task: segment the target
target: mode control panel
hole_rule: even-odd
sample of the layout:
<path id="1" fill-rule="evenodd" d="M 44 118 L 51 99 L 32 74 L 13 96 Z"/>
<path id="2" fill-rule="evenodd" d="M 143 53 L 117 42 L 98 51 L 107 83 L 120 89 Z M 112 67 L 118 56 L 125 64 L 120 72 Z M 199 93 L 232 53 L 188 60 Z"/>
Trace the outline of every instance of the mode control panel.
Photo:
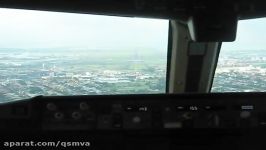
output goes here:
<path id="1" fill-rule="evenodd" d="M 87 131 L 106 130 L 165 130 L 188 129 L 223 129 L 254 128 L 266 128 L 266 93 L 224 93 L 220 94 L 165 94 L 143 95 L 120 95 L 98 96 L 80 96 L 38 97 L 27 100 L 8 103 L 4 103 L 0 105 L 0 130 L 16 129 L 53 131 L 54 130 L 89 130 Z"/>
<path id="2" fill-rule="evenodd" d="M 220 97 L 215 99 L 205 98 L 199 98 L 183 97 L 181 98 L 177 95 L 157 95 L 143 96 L 139 95 L 130 97 L 122 96 L 110 96 L 115 99 L 110 99 L 105 96 L 95 96 L 82 99 L 62 100 L 64 99 L 49 101 L 49 99 L 43 102 L 42 119 L 42 128 L 46 130 L 56 130 L 60 129 L 79 130 L 136 130 L 149 129 L 153 130 L 172 129 L 195 128 L 195 129 L 210 128 L 215 128 L 219 129 L 226 128 L 249 128 L 266 127 L 266 103 L 259 98 L 252 101 L 244 98 L 233 99 L 224 99 Z"/>

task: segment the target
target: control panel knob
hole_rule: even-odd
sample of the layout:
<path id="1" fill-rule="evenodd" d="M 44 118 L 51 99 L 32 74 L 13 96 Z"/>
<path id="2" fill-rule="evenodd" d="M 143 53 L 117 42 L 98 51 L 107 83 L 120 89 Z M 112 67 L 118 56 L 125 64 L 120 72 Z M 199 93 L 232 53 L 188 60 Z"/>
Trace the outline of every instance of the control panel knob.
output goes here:
<path id="1" fill-rule="evenodd" d="M 170 107 L 166 107 L 164 108 L 165 112 L 170 112 L 171 110 L 171 108 Z"/>
<path id="2" fill-rule="evenodd" d="M 73 112 L 72 114 L 72 118 L 76 120 L 77 120 L 81 119 L 82 115 L 80 112 Z"/>
<path id="3" fill-rule="evenodd" d="M 85 102 L 81 102 L 80 105 L 80 110 L 88 110 L 89 109 L 89 105 Z"/>
<path id="4" fill-rule="evenodd" d="M 248 111 L 244 111 L 240 112 L 240 117 L 243 119 L 249 118 L 251 115 L 252 114 Z"/>
<path id="5" fill-rule="evenodd" d="M 122 105 L 120 104 L 113 104 L 112 107 L 113 111 L 116 112 L 121 112 L 122 110 Z"/>
<path id="6" fill-rule="evenodd" d="M 57 106 L 53 103 L 48 103 L 46 106 L 49 111 L 53 111 L 57 110 Z"/>
<path id="7" fill-rule="evenodd" d="M 189 112 L 187 112 L 183 114 L 183 118 L 189 120 L 187 119 L 192 119 L 192 114 Z"/>
<path id="8" fill-rule="evenodd" d="M 64 114 L 60 112 L 56 112 L 54 115 L 54 118 L 58 120 L 60 120 L 64 119 Z"/>
<path id="9" fill-rule="evenodd" d="M 140 123 L 141 122 L 141 118 L 138 116 L 136 116 L 132 118 L 132 122 L 135 123 Z"/>

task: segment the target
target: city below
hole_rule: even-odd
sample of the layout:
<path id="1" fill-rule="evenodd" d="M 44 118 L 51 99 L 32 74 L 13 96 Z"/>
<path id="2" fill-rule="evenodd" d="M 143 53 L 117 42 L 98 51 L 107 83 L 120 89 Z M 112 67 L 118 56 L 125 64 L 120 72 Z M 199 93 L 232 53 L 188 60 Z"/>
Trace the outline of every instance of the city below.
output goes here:
<path id="1" fill-rule="evenodd" d="M 69 95 L 92 95 L 115 94 L 138 94 L 165 93 L 166 83 L 166 62 L 167 64 L 166 54 L 156 51 L 155 53 L 151 51 L 130 51 L 132 52 L 91 50 L 89 52 L 85 50 L 63 50 L 61 49 L 57 50 L 49 49 L 43 50 L 39 49 L 29 50 L 7 49 L 1 49 L 0 54 L 0 102 L 4 102 L 25 99 L 40 95 L 48 96 Z M 221 51 L 212 89 L 212 92 L 259 92 L 266 91 L 266 52 L 257 50 L 235 51 L 227 51 Z"/>
<path id="2" fill-rule="evenodd" d="M 132 94 L 155 93 L 165 93 L 166 61 L 166 55 L 159 52 L 153 53 L 145 51 L 144 54 L 137 51 L 128 52 L 107 50 L 86 50 L 74 49 L 68 50 L 60 49 L 54 50 L 50 49 L 46 50 L 28 50 L 6 49 L 0 51 L 0 101 L 3 102 L 25 99 L 40 95 L 48 96 L 69 95 L 92 95 L 115 94 Z"/>
<path id="3" fill-rule="evenodd" d="M 218 66 L 217 67 L 213 85 L 212 92 L 266 92 L 266 50 L 228 50 L 222 49 L 219 58 Z"/>

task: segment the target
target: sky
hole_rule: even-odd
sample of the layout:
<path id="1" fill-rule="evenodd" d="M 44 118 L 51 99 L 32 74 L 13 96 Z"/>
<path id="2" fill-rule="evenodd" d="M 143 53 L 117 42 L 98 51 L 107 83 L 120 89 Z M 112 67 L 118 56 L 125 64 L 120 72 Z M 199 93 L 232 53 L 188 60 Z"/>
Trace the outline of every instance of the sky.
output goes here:
<path id="1" fill-rule="evenodd" d="M 164 51 L 167 49 L 168 27 L 168 20 L 157 19 L 137 18 L 119 17 L 81 14 L 67 13 L 51 12 L 27 10 L 11 9 L 0 8 L 0 48 L 19 48 L 23 49 L 34 48 L 66 48 L 64 47 L 73 48 L 109 49 L 126 49 L 131 50 L 135 48 L 151 48 Z M 222 49 L 233 50 L 266 50 L 266 18 L 262 18 L 258 19 L 244 20 L 238 22 L 237 36 L 236 41 L 223 43 Z"/>
<path id="2" fill-rule="evenodd" d="M 223 49 L 230 50 L 266 50 L 266 18 L 257 18 L 259 19 L 240 20 L 238 23 L 237 36 L 235 41 L 233 42 L 224 42 L 222 45 L 222 51 Z"/>
<path id="3" fill-rule="evenodd" d="M 117 49 L 152 48 L 163 50 L 166 50 L 167 46 L 168 30 L 168 20 L 156 19 L 138 18 L 118 17 L 69 13 L 49 12 L 28 10 L 10 9 L 0 8 L 0 48 L 18 48 L 22 49 L 33 48 L 55 48 L 59 47 L 80 48 L 105 49 Z"/>

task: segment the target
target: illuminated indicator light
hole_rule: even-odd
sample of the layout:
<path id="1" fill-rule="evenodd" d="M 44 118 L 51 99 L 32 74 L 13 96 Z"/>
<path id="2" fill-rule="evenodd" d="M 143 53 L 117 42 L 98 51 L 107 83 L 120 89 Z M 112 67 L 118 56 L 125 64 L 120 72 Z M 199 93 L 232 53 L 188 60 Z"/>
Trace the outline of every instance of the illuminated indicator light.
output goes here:
<path id="1" fill-rule="evenodd" d="M 241 106 L 241 109 L 244 110 L 253 110 L 254 108 L 254 106 L 252 105 L 244 105 L 246 106 Z"/>
<path id="2" fill-rule="evenodd" d="M 182 106 L 178 106 L 177 109 L 180 110 L 184 110 L 184 107 Z"/>
<path id="3" fill-rule="evenodd" d="M 148 111 L 148 108 L 146 107 L 141 107 L 140 106 L 139 111 Z"/>
<path id="4" fill-rule="evenodd" d="M 126 111 L 133 111 L 133 107 L 128 106 L 127 108 L 126 106 Z"/>
<path id="5" fill-rule="evenodd" d="M 178 106 L 176 107 L 177 111 L 183 111 L 189 108 L 190 107 Z"/>
<path id="6" fill-rule="evenodd" d="M 198 107 L 196 106 L 191 106 L 190 105 L 189 110 L 196 111 L 198 110 Z"/>

